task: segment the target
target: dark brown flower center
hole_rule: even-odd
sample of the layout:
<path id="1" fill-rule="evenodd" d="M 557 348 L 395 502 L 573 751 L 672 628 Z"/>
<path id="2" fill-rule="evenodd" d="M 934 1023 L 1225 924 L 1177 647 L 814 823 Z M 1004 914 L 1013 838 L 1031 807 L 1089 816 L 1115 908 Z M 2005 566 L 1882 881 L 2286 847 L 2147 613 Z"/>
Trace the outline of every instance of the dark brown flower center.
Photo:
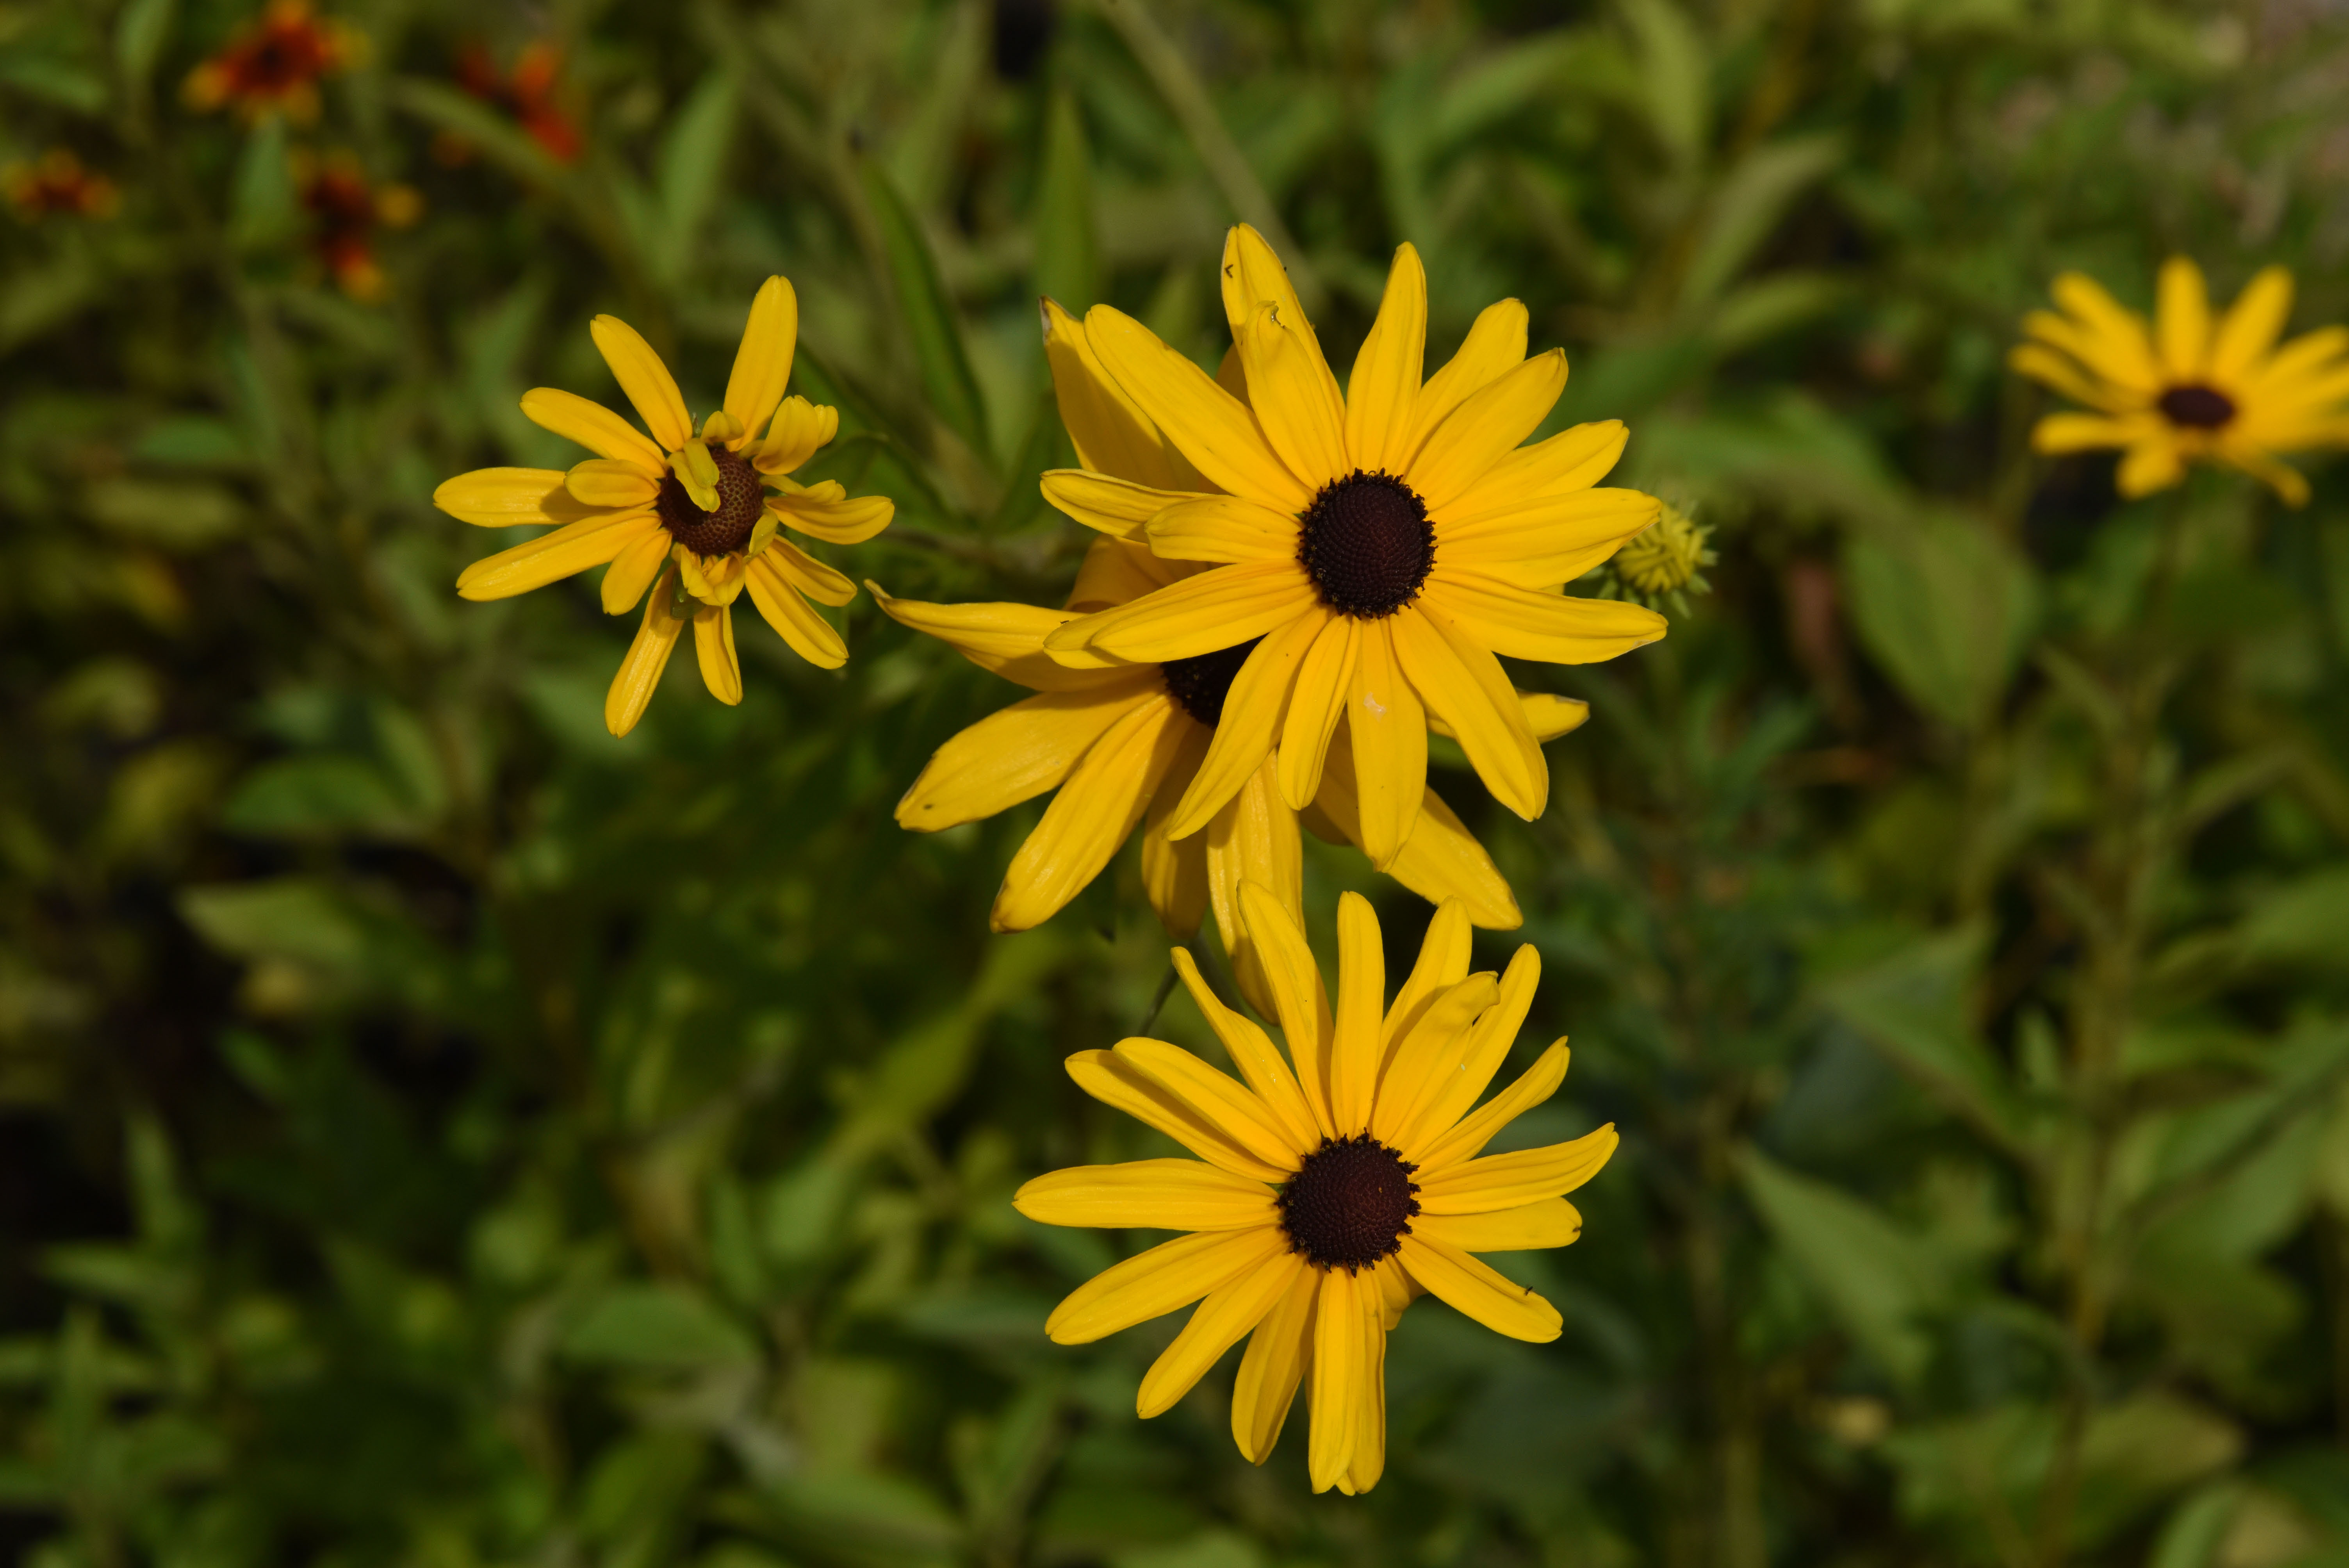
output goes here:
<path id="1" fill-rule="evenodd" d="M 1229 689 L 1242 665 L 1262 638 L 1257 638 L 1229 648 L 1165 662 L 1160 667 L 1165 689 L 1195 721 L 1212 729 L 1219 723 Z"/>
<path id="2" fill-rule="evenodd" d="M 1352 1274 L 1398 1252 L 1401 1236 L 1410 1233 L 1409 1219 L 1420 1212 L 1416 1185 L 1409 1179 L 1418 1167 L 1403 1161 L 1398 1152 L 1365 1133 L 1338 1140 L 1324 1139 L 1319 1149 L 1306 1157 L 1299 1171 L 1281 1188 L 1276 1202 L 1292 1250 L 1324 1270 L 1343 1267 Z"/>
<path id="3" fill-rule="evenodd" d="M 1388 616 L 1413 600 L 1432 569 L 1436 537 L 1423 500 L 1405 482 L 1386 473 L 1356 471 L 1322 488 L 1303 515 L 1299 557 L 1329 609 L 1360 619 Z"/>
<path id="4" fill-rule="evenodd" d="M 764 500 L 761 478 L 751 465 L 725 447 L 713 445 L 707 448 L 717 468 L 719 505 L 715 511 L 705 511 L 691 497 L 673 471 L 663 475 L 656 502 L 657 516 L 676 542 L 702 555 L 713 556 L 741 549 L 747 543 L 763 510 Z"/>
<path id="5" fill-rule="evenodd" d="M 2191 384 L 2172 387 L 2163 392 L 2158 401 L 2158 408 L 2171 424 L 2201 429 L 2216 429 L 2230 422 L 2238 412 L 2234 401 L 2222 392 L 2206 385 Z"/>

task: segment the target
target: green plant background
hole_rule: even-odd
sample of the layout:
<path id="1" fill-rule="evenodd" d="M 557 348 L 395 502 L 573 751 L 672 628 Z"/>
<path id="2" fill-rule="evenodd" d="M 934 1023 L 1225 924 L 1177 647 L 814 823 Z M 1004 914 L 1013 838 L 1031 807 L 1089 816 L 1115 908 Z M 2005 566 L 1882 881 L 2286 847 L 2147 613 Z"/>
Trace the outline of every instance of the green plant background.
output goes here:
<path id="1" fill-rule="evenodd" d="M 2223 299 L 2271 260 L 2298 271 L 2301 328 L 2349 317 L 2349 15 L 2319 0 L 790 0 L 340 2 L 371 46 L 306 129 L 189 112 L 177 84 L 251 13 L 244 0 L 48 0 L 0 6 L 0 158 L 67 145 L 123 191 L 111 220 L 0 218 L 0 1546 L 29 1564 L 592 1565 L 1931 1564 L 2271 1568 L 2349 1563 L 2349 497 L 2338 467 L 2295 513 L 2231 475 L 2120 505 L 2107 459 L 2031 456 L 2041 396 L 2002 368 L 2020 316 L 2072 265 L 2141 304 L 2165 254 L 2198 256 Z M 1032 811 L 920 839 L 889 815 L 930 748 L 1012 692 L 856 602 L 845 671 L 815 672 L 747 622 L 745 702 L 719 707 L 682 658 L 635 736 L 604 734 L 600 696 L 630 633 L 576 583 L 492 606 L 457 601 L 453 575 L 495 542 L 429 507 L 449 474 L 574 458 L 515 408 L 537 383 L 618 401 L 584 327 L 606 309 L 643 328 L 708 407 L 759 280 L 787 273 L 803 302 L 796 389 L 843 409 L 822 473 L 897 499 L 897 525 L 833 561 L 901 595 L 1058 601 L 1083 542 L 1035 489 L 1068 451 L 1047 393 L 1034 296 L 1114 301 L 1212 365 L 1220 236 L 1238 218 L 1275 239 L 1342 366 L 1401 239 L 1427 257 L 1435 353 L 1507 294 L 1575 366 L 1557 419 L 1628 418 L 1627 476 L 1713 524 L 1721 560 L 1662 643 L 1608 665 L 1519 673 L 1593 704 L 1589 726 L 1551 746 L 1552 807 L 1520 824 L 1455 768 L 1440 779 L 1519 890 L 1523 932 L 1546 976 L 1519 1057 L 1570 1034 L 1568 1088 L 1516 1137 L 1623 1129 L 1574 1248 L 1500 1260 L 1564 1310 L 1556 1345 L 1510 1343 L 1425 1300 L 1392 1342 L 1390 1471 L 1366 1500 L 1309 1493 L 1299 1420 L 1262 1471 L 1234 1455 L 1225 1367 L 1165 1418 L 1137 1421 L 1133 1389 L 1174 1320 L 1071 1350 L 1041 1336 L 1050 1302 L 1142 1237 L 1034 1227 L 1008 1201 L 1039 1170 L 1162 1150 L 1065 1080 L 1060 1058 L 1134 1030 L 1167 967 L 1131 863 L 1038 933 L 990 938 L 985 909 Z M 321 277 L 286 159 L 300 146 L 422 191 L 423 221 L 376 239 L 388 293 L 358 304 Z M 454 84 L 457 49 L 556 38 L 586 152 L 565 167 Z M 1340 888 L 1367 888 L 1407 954 L 1427 908 L 1315 844 L 1308 915 L 1325 944 Z M 1158 1028 L 1212 1050 L 1179 995 Z"/>

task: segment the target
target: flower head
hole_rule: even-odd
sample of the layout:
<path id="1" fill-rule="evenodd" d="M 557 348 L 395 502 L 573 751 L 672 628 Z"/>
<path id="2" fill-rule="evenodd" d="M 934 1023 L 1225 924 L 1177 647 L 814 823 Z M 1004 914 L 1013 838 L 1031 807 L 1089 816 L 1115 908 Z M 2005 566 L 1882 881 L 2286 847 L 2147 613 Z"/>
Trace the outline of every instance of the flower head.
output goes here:
<path id="1" fill-rule="evenodd" d="M 567 471 L 494 468 L 457 476 L 435 490 L 436 506 L 481 527 L 559 523 L 555 531 L 474 563 L 458 578 L 459 593 L 474 601 L 508 597 L 606 563 L 600 598 L 607 614 L 624 614 L 645 600 L 644 622 L 606 697 L 606 727 L 623 737 L 637 723 L 686 624 L 691 624 L 700 672 L 710 693 L 730 706 L 742 696 L 730 608 L 745 589 L 762 616 L 802 658 L 823 668 L 838 667 L 848 656 L 840 634 L 805 602 L 842 605 L 854 597 L 854 583 L 778 534 L 781 526 L 833 543 L 859 543 L 887 527 L 895 510 L 886 498 L 849 499 L 836 480 L 804 486 L 788 479 L 837 431 L 837 411 L 785 393 L 795 347 L 798 304 L 787 279 L 770 277 L 755 297 L 721 406 L 695 427 L 672 375 L 643 336 L 613 315 L 596 316 L 590 334 L 652 436 L 600 405 L 558 388 L 533 388 L 520 403 L 527 418 L 598 454 Z"/>
<path id="2" fill-rule="evenodd" d="M 1270 994 L 1237 913 L 1241 882 L 1262 882 L 1301 919 L 1301 823 L 1329 841 L 1360 843 L 1360 815 L 1352 758 L 1342 748 L 1331 751 L 1314 798 L 1301 814 L 1282 797 L 1272 756 L 1213 815 L 1205 831 L 1173 841 L 1166 825 L 1211 747 L 1234 682 L 1255 642 L 1164 661 L 1070 669 L 1043 653 L 1044 637 L 1080 615 L 1124 604 L 1206 570 L 1201 563 L 1159 559 L 1143 543 L 1108 536 L 1095 540 L 1063 611 L 1014 603 L 942 605 L 874 596 L 895 619 L 948 642 L 978 665 L 1040 693 L 960 733 L 941 748 L 896 808 L 899 823 L 926 832 L 988 816 L 1057 788 L 1044 818 L 1014 859 L 990 915 L 996 930 L 1024 930 L 1050 917 L 1100 872 L 1138 823 L 1143 826 L 1144 887 L 1169 935 L 1187 942 L 1211 906 L 1244 990 L 1267 1011 Z M 1169 488 L 1203 484 L 1101 369 L 1082 324 L 1047 300 L 1043 325 L 1060 410 L 1089 474 Z M 1506 929 L 1521 923 L 1516 899 L 1483 849 L 1431 789 L 1409 837 L 1387 872 L 1433 902 L 1458 896 L 1476 924 Z M 1561 697 L 1518 693 L 1528 724 L 1543 740 L 1572 729 L 1587 717 L 1587 705 Z"/>
<path id="3" fill-rule="evenodd" d="M 248 120 L 280 112 L 303 124 L 315 119 L 319 110 L 318 84 L 328 75 L 350 66 L 364 46 L 358 33 L 337 20 L 316 16 L 309 0 L 270 0 L 264 13 L 189 75 L 182 92 L 189 106 L 205 111 L 229 105 Z"/>
<path id="4" fill-rule="evenodd" d="M 2097 411 L 2052 413 L 2036 424 L 2033 444 L 2044 454 L 2101 449 L 2124 449 L 2116 481 L 2122 495 L 2134 498 L 2176 485 L 2189 461 L 2226 463 L 2267 482 L 2289 505 L 2300 506 L 2309 498 L 2307 481 L 2276 454 L 2349 442 L 2349 329 L 2331 325 L 2277 346 L 2293 298 L 2291 273 L 2280 267 L 2268 267 L 2252 279 L 2224 316 L 2213 321 L 2202 273 L 2190 260 L 2172 257 L 2161 269 L 2154 324 L 2119 305 L 2101 285 L 2080 273 L 2064 273 L 2052 287 L 2062 314 L 2039 310 L 2024 318 L 2028 338 L 2009 356 L 2013 368 Z"/>
<path id="5" fill-rule="evenodd" d="M 92 218 L 110 217 L 119 206 L 119 193 L 111 181 L 87 169 L 71 150 L 54 147 L 35 162 L 13 162 L 0 171 L 0 187 L 19 213 L 29 221 L 60 213 Z"/>
<path id="6" fill-rule="evenodd" d="M 1608 658 L 1662 636 L 1664 620 L 1643 605 L 1564 597 L 1555 590 L 1607 559 L 1656 517 L 1657 501 L 1634 490 L 1591 488 L 1615 464 L 1627 435 L 1618 420 L 1580 426 L 1521 449 L 1558 398 L 1568 373 L 1561 351 L 1525 358 L 1527 312 L 1515 300 L 1488 307 L 1451 364 L 1423 382 L 1426 279 L 1412 246 L 1398 250 L 1379 315 L 1341 393 L 1279 261 L 1251 228 L 1234 229 L 1226 249 L 1222 292 L 1236 346 L 1224 377 L 1211 378 L 1129 316 L 1098 305 L 1086 317 L 1086 335 L 1107 377 L 1203 482 L 1184 489 L 1068 469 L 1046 476 L 1046 495 L 1077 521 L 1205 569 L 1132 603 L 1076 619 L 1047 637 L 1046 651 L 1071 665 L 1168 662 L 1256 643 L 1232 683 L 1215 738 L 1167 828 L 1177 840 L 1202 830 L 1277 749 L 1280 794 L 1296 810 L 1311 803 L 1342 723 L 1360 791 L 1361 845 L 1379 867 L 1392 865 L 1423 808 L 1426 736 L 1432 718 L 1446 725 L 1494 795 L 1527 820 L 1545 808 L 1548 776 L 1537 735 L 1495 655 L 1573 664 Z"/>
<path id="7" fill-rule="evenodd" d="M 1310 1373 L 1309 1466 L 1314 1490 L 1369 1491 L 1384 1469 L 1384 1336 L 1417 1294 L 1430 1293 L 1498 1333 L 1538 1344 L 1559 1335 L 1557 1310 L 1472 1254 L 1562 1246 L 1579 1236 L 1581 1217 L 1564 1197 L 1602 1169 L 1619 1140 L 1611 1124 L 1568 1143 L 1478 1159 L 1496 1132 L 1556 1091 L 1568 1068 L 1566 1042 L 1557 1041 L 1508 1089 L 1475 1105 L 1512 1048 L 1539 977 L 1534 948 L 1521 946 L 1504 975 L 1468 974 L 1469 921 L 1456 900 L 1438 910 L 1411 975 L 1387 1005 L 1379 924 L 1366 900 L 1350 892 L 1340 902 L 1340 990 L 1333 1008 L 1299 928 L 1269 889 L 1245 883 L 1241 911 L 1266 958 L 1288 1057 L 1253 1023 L 1221 1005 L 1181 949 L 1174 956 L 1187 988 L 1247 1080 L 1243 1084 L 1169 1043 L 1140 1037 L 1069 1058 L 1069 1072 L 1088 1093 L 1163 1131 L 1200 1157 L 1067 1169 L 1030 1181 L 1014 1198 L 1021 1213 L 1048 1224 L 1174 1229 L 1192 1233 L 1116 1264 L 1069 1295 L 1049 1317 L 1046 1331 L 1059 1344 L 1082 1344 L 1197 1302 L 1198 1310 L 1143 1379 L 1136 1404 L 1145 1418 L 1170 1409 L 1234 1343 L 1252 1335 L 1232 1395 L 1232 1434 L 1251 1463 L 1268 1458 L 1299 1388 Z"/>
<path id="8" fill-rule="evenodd" d="M 556 99 L 562 56 L 558 46 L 542 39 L 524 46 L 510 72 L 501 70 L 489 50 L 475 44 L 460 54 L 456 74 L 460 84 L 470 94 L 507 112 L 552 159 L 566 164 L 576 160 L 584 141 L 577 124 Z"/>
<path id="9" fill-rule="evenodd" d="M 1662 503 L 1654 524 L 1624 545 L 1610 563 L 1618 582 L 1627 593 L 1650 602 L 1681 593 L 1692 587 L 1702 592 L 1706 586 L 1701 569 L 1714 562 L 1716 556 L 1709 545 L 1711 529 L 1700 525 L 1676 508 Z"/>
<path id="10" fill-rule="evenodd" d="M 421 198 L 413 187 L 398 183 L 371 186 L 355 157 L 339 153 L 324 159 L 297 157 L 295 169 L 297 199 L 309 219 L 311 248 L 338 285 L 354 299 L 374 300 L 383 294 L 386 281 L 374 255 L 373 236 L 378 227 L 403 228 L 413 224 L 422 212 Z"/>

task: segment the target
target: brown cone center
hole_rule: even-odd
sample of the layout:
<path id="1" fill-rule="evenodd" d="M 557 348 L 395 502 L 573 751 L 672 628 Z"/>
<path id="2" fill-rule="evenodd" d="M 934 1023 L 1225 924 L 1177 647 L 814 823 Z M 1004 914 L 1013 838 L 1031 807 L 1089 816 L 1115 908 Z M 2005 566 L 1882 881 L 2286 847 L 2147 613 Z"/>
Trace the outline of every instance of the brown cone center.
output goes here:
<path id="1" fill-rule="evenodd" d="M 1410 1218 L 1420 1212 L 1416 1185 L 1409 1179 L 1418 1167 L 1402 1160 L 1400 1153 L 1365 1133 L 1338 1140 L 1326 1139 L 1280 1190 L 1277 1201 L 1281 1225 L 1294 1251 L 1322 1270 L 1342 1267 L 1353 1273 L 1399 1251 L 1400 1237 L 1410 1233 Z"/>
<path id="2" fill-rule="evenodd" d="M 719 505 L 715 511 L 705 511 L 693 499 L 673 471 L 663 475 L 655 505 L 658 519 L 676 542 L 704 556 L 717 556 L 742 549 L 748 542 L 765 505 L 760 476 L 749 462 L 720 445 L 707 447 L 717 469 Z"/>

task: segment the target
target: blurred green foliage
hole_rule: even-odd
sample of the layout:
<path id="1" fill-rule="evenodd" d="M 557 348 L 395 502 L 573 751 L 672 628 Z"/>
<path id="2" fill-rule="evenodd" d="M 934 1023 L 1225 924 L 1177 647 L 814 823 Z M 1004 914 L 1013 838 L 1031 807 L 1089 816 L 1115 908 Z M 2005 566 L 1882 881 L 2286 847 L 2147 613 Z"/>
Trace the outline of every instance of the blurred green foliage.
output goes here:
<path id="1" fill-rule="evenodd" d="M 1939 1564 L 2274 1568 L 2349 1563 L 2349 495 L 2337 469 L 2299 513 L 2225 476 L 2120 507 L 2106 458 L 2033 459 L 2037 395 L 2000 368 L 2017 318 L 2071 264 L 2141 303 L 2165 253 L 2197 255 L 2224 295 L 2269 260 L 2299 270 L 2301 326 L 2349 317 L 2349 16 L 2324 0 L 799 0 L 637 6 L 345 0 L 367 45 L 306 125 L 185 108 L 178 83 L 250 17 L 246 0 L 22 0 L 0 8 L 0 162 L 65 148 L 120 190 L 119 211 L 0 221 L 0 687 L 12 717 L 0 820 L 0 1542 L 28 1564 L 626 1565 Z M 583 328 L 607 308 L 643 328 L 708 407 L 759 279 L 791 275 L 805 322 L 795 389 L 843 410 L 821 473 L 898 500 L 898 526 L 835 561 L 901 594 L 1058 600 L 1082 544 L 1033 484 L 1066 450 L 1047 392 L 1033 299 L 1114 300 L 1211 365 L 1219 235 L 1237 218 L 1274 239 L 1340 358 L 1364 330 L 1394 243 L 1425 253 L 1439 353 L 1491 298 L 1516 294 L 1576 364 L 1559 418 L 1629 418 L 1628 476 L 1715 527 L 1712 583 L 1663 643 L 1607 667 L 1519 676 L 1592 700 L 1594 721 L 1552 748 L 1553 808 L 1530 826 L 1446 786 L 1514 880 L 1548 973 L 1522 1050 L 1575 1037 L 1568 1094 L 1516 1130 L 1530 1144 L 1615 1119 L 1627 1135 L 1571 1251 L 1502 1259 L 1566 1310 L 1564 1339 L 1526 1347 L 1423 1301 L 1392 1341 L 1389 1477 L 1365 1500 L 1309 1495 L 1299 1432 L 1257 1472 L 1225 1434 L 1228 1370 L 1147 1425 L 1132 1393 L 1172 1321 L 1069 1351 L 1040 1336 L 1052 1299 L 1138 1239 L 1030 1226 L 1007 1197 L 1038 1170 L 1158 1150 L 1065 1081 L 1059 1059 L 1133 1030 L 1166 969 L 1131 868 L 1041 932 L 990 939 L 984 911 L 1028 815 L 917 839 L 889 810 L 932 747 L 1009 691 L 855 603 L 845 672 L 814 672 L 752 626 L 743 706 L 708 701 L 684 665 L 628 741 L 602 733 L 600 694 L 627 634 L 582 584 L 471 606 L 450 584 L 484 541 L 427 505 L 437 480 L 482 463 L 571 461 L 514 404 L 542 382 L 617 400 Z M 421 194 L 420 222 L 355 223 L 385 283 L 373 300 L 340 288 L 295 151 Z M 530 42 L 556 44 L 570 161 L 511 94 L 460 85 L 465 47 L 509 66 Z M 1338 890 L 1371 891 L 1406 954 L 1426 913 L 1354 856 L 1313 847 L 1308 904 L 1325 943 Z M 1157 1027 L 1213 1051 L 1179 998 Z"/>

